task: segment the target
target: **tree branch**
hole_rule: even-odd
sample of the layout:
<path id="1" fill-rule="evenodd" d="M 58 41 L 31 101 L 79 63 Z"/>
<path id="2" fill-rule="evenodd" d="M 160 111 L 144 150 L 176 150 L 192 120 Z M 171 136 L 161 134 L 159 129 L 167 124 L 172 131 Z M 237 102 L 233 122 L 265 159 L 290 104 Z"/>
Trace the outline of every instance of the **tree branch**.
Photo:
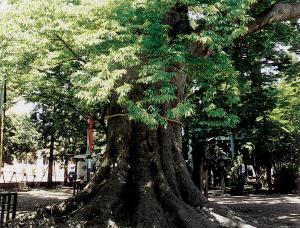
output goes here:
<path id="1" fill-rule="evenodd" d="M 294 19 L 299 18 L 300 18 L 300 3 L 276 3 L 269 9 L 268 9 L 261 14 L 255 18 L 255 20 L 251 22 L 248 26 L 248 32 L 245 34 L 248 35 L 257 31 L 273 23 L 273 22 L 277 22 Z"/>
<path id="2" fill-rule="evenodd" d="M 37 91 L 31 95 L 35 95 L 37 97 L 47 99 L 48 101 L 52 101 L 56 104 L 60 104 L 66 106 L 70 108 L 75 112 L 79 114 L 85 114 L 85 112 L 77 108 L 73 103 L 74 102 L 66 102 L 65 99 L 55 98 L 54 96 L 55 94 L 53 93 L 52 95 L 48 95 L 42 91 Z M 29 99 L 29 101 L 39 103 L 36 99 Z M 71 99 L 65 96 L 64 97 L 64 98 L 69 99 Z M 60 96 L 63 97 L 63 95 Z"/>
<path id="3" fill-rule="evenodd" d="M 76 58 L 71 58 L 67 59 L 57 62 L 54 63 L 54 66 L 56 66 L 72 61 L 76 61 L 81 63 L 81 59 L 80 61 Z"/>
<path id="4" fill-rule="evenodd" d="M 250 22 L 248 25 L 248 30 L 246 34 L 243 36 L 246 36 L 251 34 L 257 31 L 262 29 L 267 26 L 275 22 L 279 22 L 294 19 L 300 18 L 300 3 L 276 3 L 270 8 L 266 10 L 256 17 L 254 21 Z M 210 55 L 211 54 L 211 50 L 209 49 L 207 45 L 204 45 L 199 42 L 194 42 L 189 45 L 189 48 L 190 52 L 199 57 L 206 57 Z M 203 23 L 200 23 L 199 27 L 194 31 L 198 32 L 201 32 L 203 28 Z M 265 0 L 261 0 L 256 4 L 262 4 Z"/>
<path id="5" fill-rule="evenodd" d="M 82 62 L 83 65 L 87 63 L 86 60 L 85 60 L 76 53 L 68 44 L 63 38 L 56 34 L 55 37 L 56 35 L 56 37 L 68 50 L 77 60 L 77 61 Z"/>

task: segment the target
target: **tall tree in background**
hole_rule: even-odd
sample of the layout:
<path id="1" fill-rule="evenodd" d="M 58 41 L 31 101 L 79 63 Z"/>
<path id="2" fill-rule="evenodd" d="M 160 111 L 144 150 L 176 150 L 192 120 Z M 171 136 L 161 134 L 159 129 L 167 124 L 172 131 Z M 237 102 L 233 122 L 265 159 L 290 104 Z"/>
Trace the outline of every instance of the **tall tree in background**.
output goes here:
<path id="1" fill-rule="evenodd" d="M 223 2 L 207 1 L 203 4 L 193 0 L 145 1 L 123 0 L 119 1 L 84 1 L 80 2 L 60 1 L 46 2 L 34 1 L 15 6 L 14 10 L 6 14 L 1 23 L 2 39 L 11 39 L 15 42 L 11 48 L 18 47 L 17 54 L 13 60 L 22 66 L 17 75 L 24 79 L 31 75 L 37 75 L 60 62 L 75 62 L 81 65 L 72 75 L 72 81 L 77 91 L 77 96 L 88 104 L 107 105 L 107 148 L 102 165 L 82 193 L 53 208 L 52 213 L 63 215 L 75 210 L 72 220 L 87 221 L 86 226 L 95 225 L 103 227 L 116 223 L 122 226 L 147 227 L 210 227 L 215 225 L 198 211 L 207 201 L 191 180 L 182 154 L 181 119 L 193 113 L 193 106 L 188 97 L 191 82 L 206 75 L 212 82 L 217 77 L 235 77 L 236 73 L 230 56 L 227 52 L 235 40 L 259 30 L 273 22 L 296 18 L 300 16 L 300 4 L 296 3 L 277 4 L 249 1 L 229 1 Z M 208 86 L 202 93 L 207 93 L 207 100 L 214 96 L 214 89 Z M 212 113 L 218 107 L 210 103 L 207 108 Z"/>
<path id="2" fill-rule="evenodd" d="M 4 137 L 4 143 L 5 147 L 4 154 L 4 162 L 11 163 L 14 155 L 17 158 L 24 158 L 30 152 L 35 152 L 39 147 L 38 142 L 40 139 L 40 134 L 38 133 L 29 117 L 22 115 L 11 114 L 7 117 L 6 124 L 6 129 Z"/>
<path id="3" fill-rule="evenodd" d="M 78 106 L 72 90 L 72 85 L 70 81 L 70 72 L 67 66 L 63 69 L 59 65 L 50 70 L 46 71 L 42 71 L 38 74 L 34 74 L 24 80 L 17 81 L 20 92 L 26 100 L 35 104 L 35 108 L 32 114 L 31 119 L 37 130 L 41 133 L 43 142 L 41 148 L 49 148 L 48 181 L 49 188 L 51 187 L 53 180 L 52 181 L 54 163 L 58 156 L 64 154 L 66 159 L 68 153 L 73 154 L 79 151 L 86 145 L 85 140 L 87 125 L 87 115 L 81 114 L 85 112 Z M 69 145 L 65 145 L 66 141 L 70 143 Z M 73 146 L 71 141 L 76 141 Z M 62 146 L 62 142 L 64 142 L 64 147 Z M 80 148 L 74 148 L 74 147 L 78 146 Z M 61 151 L 57 151 L 59 147 Z M 73 148 L 73 151 L 69 150 Z"/>
<path id="4" fill-rule="evenodd" d="M 251 155 L 244 154 L 245 159 L 249 158 L 246 163 L 251 161 L 258 169 L 262 168 L 266 169 L 268 184 L 270 190 L 272 189 L 271 178 L 271 168 L 275 164 L 274 160 L 276 144 L 280 141 L 282 150 L 284 145 L 288 146 L 280 140 L 281 135 L 286 135 L 278 123 L 270 118 L 270 115 L 277 105 L 278 101 L 281 97 L 278 93 L 278 82 L 284 80 L 284 73 L 291 64 L 292 59 L 282 50 L 287 47 L 293 47 L 297 49 L 299 42 L 299 34 L 297 22 L 293 23 L 290 22 L 273 25 L 259 33 L 253 34 L 242 40 L 236 42 L 236 48 L 233 55 L 235 61 L 235 65 L 240 74 L 238 78 L 239 84 L 241 101 L 238 106 L 236 112 L 240 119 L 236 132 L 244 136 L 246 141 L 252 143 L 254 147 Z M 288 147 L 284 150 L 289 151 Z M 276 139 L 275 134 L 278 135 Z"/>

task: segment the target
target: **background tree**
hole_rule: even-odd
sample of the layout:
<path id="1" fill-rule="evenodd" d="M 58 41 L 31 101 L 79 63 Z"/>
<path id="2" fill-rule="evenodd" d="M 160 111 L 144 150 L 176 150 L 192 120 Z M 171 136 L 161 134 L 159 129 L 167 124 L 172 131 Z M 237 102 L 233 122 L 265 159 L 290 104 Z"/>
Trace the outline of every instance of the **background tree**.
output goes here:
<path id="1" fill-rule="evenodd" d="M 42 135 L 42 141 L 41 146 L 44 148 L 49 148 L 48 185 L 52 186 L 53 162 L 60 157 L 65 159 L 66 164 L 70 155 L 78 154 L 83 151 L 86 152 L 86 133 L 88 125 L 87 121 L 88 117 L 88 111 L 82 107 L 74 96 L 73 85 L 70 80 L 70 67 L 66 66 L 55 66 L 52 70 L 44 71 L 31 75 L 23 81 L 22 80 L 18 81 L 20 93 L 22 93 L 26 100 L 35 104 L 35 108 L 31 116 L 31 119 L 34 123 L 36 128 Z M 56 149 L 57 153 L 53 154 Z M 77 69 L 75 65 L 73 69 Z"/>
<path id="2" fill-rule="evenodd" d="M 35 152 L 39 147 L 38 142 L 40 139 L 40 134 L 35 130 L 34 126 L 29 117 L 22 115 L 10 114 L 6 120 L 6 129 L 4 139 L 5 150 L 4 151 L 4 162 L 11 164 L 14 155 L 17 158 L 21 158 L 26 157 L 26 154 L 30 152 Z"/>
<path id="3" fill-rule="evenodd" d="M 286 134 L 277 123 L 270 119 L 270 114 L 277 105 L 279 96 L 278 91 L 278 81 L 283 79 L 282 72 L 285 72 L 287 67 L 291 65 L 291 60 L 287 53 L 283 51 L 287 46 L 296 51 L 299 44 L 299 32 L 297 22 L 287 22 L 270 26 L 270 27 L 241 39 L 236 40 L 233 47 L 227 47 L 226 51 L 232 57 L 235 68 L 225 74 L 223 69 L 228 69 L 227 63 L 218 64 L 223 66 L 219 72 L 208 67 L 213 63 L 206 59 L 208 66 L 203 68 L 208 70 L 201 69 L 201 77 L 194 81 L 191 93 L 193 101 L 196 107 L 194 116 L 186 121 L 185 134 L 186 141 L 192 139 L 194 163 L 194 168 L 193 173 L 195 182 L 199 184 L 199 178 L 201 162 L 205 153 L 205 148 L 210 144 L 216 144 L 215 140 L 206 141 L 213 138 L 238 136 L 239 140 L 235 142 L 235 152 L 232 153 L 229 138 L 222 148 L 227 152 L 227 157 L 234 160 L 238 154 L 242 154 L 245 165 L 250 164 L 255 165 L 257 170 L 267 167 L 269 184 L 271 189 L 271 167 L 275 164 L 273 156 L 276 142 L 283 143 L 279 138 Z M 244 150 L 250 142 L 254 146 L 254 150 L 250 151 Z M 216 165 L 218 160 L 211 155 L 212 160 L 213 159 Z M 290 147 L 286 147 L 284 151 L 289 151 Z M 279 133 L 276 139 L 275 132 Z M 280 147 L 283 151 L 284 144 Z M 201 62 L 201 66 L 205 65 Z"/>
<path id="4" fill-rule="evenodd" d="M 271 177 L 271 168 L 276 164 L 275 157 L 276 145 L 281 144 L 281 150 L 285 150 L 286 154 L 292 155 L 294 153 L 287 153 L 291 149 L 287 144 L 282 142 L 281 138 L 285 136 L 288 140 L 292 138 L 283 130 L 284 126 L 270 116 L 281 98 L 279 91 L 278 82 L 285 79 L 283 74 L 292 63 L 291 58 L 287 53 L 283 51 L 285 47 L 294 47 L 297 51 L 299 36 L 298 27 L 297 23 L 290 23 L 286 23 L 276 24 L 265 30 L 251 35 L 237 43 L 237 47 L 234 55 L 236 68 L 242 73 L 238 76 L 240 87 L 241 101 L 237 108 L 237 114 L 241 120 L 237 127 L 237 132 L 245 137 L 244 141 L 252 143 L 254 147 L 252 154 L 244 156 L 249 158 L 245 165 L 249 162 L 256 166 L 257 172 L 262 168 L 266 168 L 269 189 L 272 190 Z M 277 162 L 284 160 L 284 157 L 276 157 Z M 288 147 L 283 149 L 284 145 Z"/>

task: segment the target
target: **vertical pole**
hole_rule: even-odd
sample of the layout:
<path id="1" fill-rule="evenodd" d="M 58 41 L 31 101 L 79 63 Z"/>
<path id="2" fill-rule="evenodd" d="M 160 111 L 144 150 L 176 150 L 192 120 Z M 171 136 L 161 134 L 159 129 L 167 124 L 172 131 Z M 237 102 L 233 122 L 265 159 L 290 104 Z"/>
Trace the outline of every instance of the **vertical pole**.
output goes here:
<path id="1" fill-rule="evenodd" d="M 47 184 L 49 188 L 51 188 L 53 184 L 53 177 L 52 179 L 53 173 L 54 156 L 54 148 L 55 140 L 54 133 L 51 133 L 50 140 L 49 157 L 48 174 L 48 178 L 47 182 L 48 182 Z"/>
<path id="2" fill-rule="evenodd" d="M 68 169 L 69 157 L 70 156 L 66 155 L 64 157 L 64 186 L 67 186 L 68 184 Z M 76 175 L 76 172 L 75 173 Z"/>
<path id="3" fill-rule="evenodd" d="M 7 205 L 6 218 L 6 223 L 11 219 L 10 216 L 10 212 L 11 200 L 11 196 L 12 196 L 10 192 L 8 195 Z"/>
<path id="4" fill-rule="evenodd" d="M 13 208 L 12 219 L 14 219 L 16 215 L 17 201 L 17 193 L 12 193 L 14 197 L 13 204 Z"/>
<path id="5" fill-rule="evenodd" d="M 230 134 L 230 149 L 232 158 L 232 162 L 234 160 L 235 156 L 235 137 L 233 131 L 231 131 Z"/>
<path id="6" fill-rule="evenodd" d="M 2 199 L 1 204 L 1 219 L 0 217 L 1 223 L 1 227 L 3 227 L 4 223 L 4 217 L 5 209 L 6 199 L 7 195 L 5 194 L 3 194 L 1 198 Z"/>
<path id="7" fill-rule="evenodd" d="M 90 113 L 89 120 L 89 139 L 88 137 L 89 143 L 89 149 L 90 155 L 92 158 L 93 148 L 93 126 L 94 122 L 93 117 L 93 113 Z"/>
<path id="8" fill-rule="evenodd" d="M 4 76 L 2 80 L 1 87 L 0 100 L 1 98 L 0 102 L 1 122 L 0 120 L 1 125 L 0 130 L 0 174 L 1 172 L 3 160 L 4 146 L 4 124 L 6 105 L 7 98 L 6 83 L 6 76 Z"/>
<path id="9" fill-rule="evenodd" d="M 89 163 L 90 157 L 89 159 L 90 155 L 90 151 L 89 136 L 89 130 L 87 130 L 87 144 L 86 159 L 86 174 L 87 176 L 86 181 L 89 182 Z"/>
<path id="10" fill-rule="evenodd" d="M 78 160 L 75 160 L 75 177 L 73 185 L 74 184 L 73 188 L 74 186 L 73 191 L 73 195 L 77 194 L 76 193 L 77 183 L 78 174 L 77 176 L 77 172 L 78 164 L 77 166 Z M 78 191 L 77 192 L 78 194 Z"/>
<path id="11" fill-rule="evenodd" d="M 89 116 L 88 125 L 89 123 L 89 128 L 87 134 L 87 160 L 86 158 L 87 164 L 87 182 L 89 181 L 89 177 L 91 165 L 91 161 L 93 148 L 93 113 L 90 113 Z"/>

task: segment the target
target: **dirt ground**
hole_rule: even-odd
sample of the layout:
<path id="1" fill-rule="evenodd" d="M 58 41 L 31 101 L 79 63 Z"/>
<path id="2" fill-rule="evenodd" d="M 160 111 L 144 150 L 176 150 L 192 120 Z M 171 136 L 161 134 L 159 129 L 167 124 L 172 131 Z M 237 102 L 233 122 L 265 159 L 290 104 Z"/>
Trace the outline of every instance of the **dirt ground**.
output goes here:
<path id="1" fill-rule="evenodd" d="M 223 205 L 228 207 L 247 223 L 255 227 L 267 228 L 276 227 L 300 227 L 300 195 L 290 194 L 275 194 L 269 195 L 263 194 L 259 194 L 244 196 L 231 196 L 227 194 L 222 196 L 213 192 L 211 192 L 209 200 L 219 205 Z"/>
<path id="2" fill-rule="evenodd" d="M 217 205 L 221 205 L 229 207 L 244 223 L 257 227 L 267 228 L 276 227 L 300 227 L 300 195 L 288 195 L 290 194 L 282 195 L 265 195 L 261 194 L 257 195 L 239 196 L 231 196 L 227 194 L 222 196 L 215 192 L 210 192 L 209 200 Z M 44 189 L 18 192 L 18 214 L 22 214 L 28 212 L 35 211 L 37 204 L 43 206 L 58 203 L 71 196 L 72 192 L 72 188 L 60 188 L 52 190 Z"/>
<path id="3" fill-rule="evenodd" d="M 72 194 L 72 188 L 66 187 L 62 187 L 64 188 L 50 189 L 41 189 L 37 190 L 33 189 L 29 191 L 24 191 L 18 192 L 18 196 L 17 213 L 18 215 L 23 214 L 27 212 L 31 212 L 35 211 L 38 205 L 43 206 L 59 203 L 73 195 Z"/>

